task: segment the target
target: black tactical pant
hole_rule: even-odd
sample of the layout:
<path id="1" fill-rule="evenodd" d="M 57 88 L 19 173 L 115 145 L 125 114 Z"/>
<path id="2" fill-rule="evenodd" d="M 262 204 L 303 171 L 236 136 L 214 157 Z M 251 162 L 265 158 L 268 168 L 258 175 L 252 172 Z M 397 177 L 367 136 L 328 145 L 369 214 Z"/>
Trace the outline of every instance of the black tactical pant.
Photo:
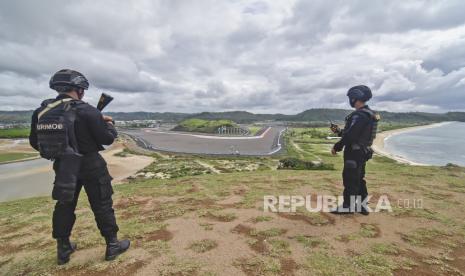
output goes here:
<path id="1" fill-rule="evenodd" d="M 80 171 L 73 201 L 71 202 L 57 202 L 53 214 L 53 238 L 64 238 L 69 237 L 76 219 L 75 210 L 80 192 L 83 186 L 85 190 L 98 227 L 102 236 L 106 237 L 116 235 L 118 228 L 114 214 L 112 197 L 113 191 L 111 184 L 112 179 L 108 171 L 106 162 L 98 152 L 85 155 L 82 160 Z M 55 162 L 54 169 L 58 166 Z"/>
<path id="2" fill-rule="evenodd" d="M 366 153 L 362 149 L 354 150 L 350 148 L 346 148 L 344 152 L 344 159 L 343 180 L 344 190 L 343 194 L 344 200 L 343 207 L 348 209 L 351 205 L 351 196 L 354 200 L 357 196 L 361 196 L 361 201 L 365 200 L 368 195 L 365 178 L 365 168 L 367 159 Z M 352 202 L 352 206 L 356 203 Z"/>

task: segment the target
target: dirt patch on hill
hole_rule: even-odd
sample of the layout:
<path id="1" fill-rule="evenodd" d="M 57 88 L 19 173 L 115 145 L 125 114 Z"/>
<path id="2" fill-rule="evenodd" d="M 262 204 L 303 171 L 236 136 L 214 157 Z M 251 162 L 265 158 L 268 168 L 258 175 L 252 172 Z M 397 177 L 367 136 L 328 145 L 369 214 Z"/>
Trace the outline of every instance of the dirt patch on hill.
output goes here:
<path id="1" fill-rule="evenodd" d="M 91 270 L 87 270 L 79 268 L 73 268 L 57 272 L 57 275 L 62 276 L 75 275 L 98 276 L 116 275 L 125 276 L 136 275 L 138 270 L 144 267 L 145 263 L 144 261 L 139 261 L 139 260 L 132 263 L 121 266 L 110 266 L 103 270 L 99 271 Z"/>
<path id="2" fill-rule="evenodd" d="M 465 272 L 465 244 L 463 244 L 459 246 L 449 255 L 453 258 L 449 262 L 452 266 L 460 270 Z"/>
<path id="3" fill-rule="evenodd" d="M 281 269 L 282 275 L 294 275 L 294 271 L 298 269 L 298 265 L 293 259 L 287 258 L 282 258 L 280 259 Z"/>
<path id="4" fill-rule="evenodd" d="M 122 197 L 124 198 L 120 198 L 115 202 L 114 207 L 118 209 L 125 209 L 131 206 L 140 205 L 144 205 L 154 199 L 151 197 Z"/>
<path id="5" fill-rule="evenodd" d="M 199 187 L 198 186 L 193 184 L 190 189 L 189 189 L 185 192 L 190 193 L 196 193 L 200 191 Z"/>
<path id="6" fill-rule="evenodd" d="M 310 213 L 313 215 L 311 216 L 295 213 L 277 213 L 280 217 L 291 220 L 302 221 L 314 226 L 321 226 L 335 223 L 335 219 L 331 216 L 325 213 Z"/>
<path id="7" fill-rule="evenodd" d="M 187 198 L 181 198 L 176 201 L 179 203 L 185 205 L 187 205 L 198 208 L 203 208 L 207 209 L 212 207 L 215 205 L 215 201 L 212 199 L 207 198 L 203 199 Z"/>
<path id="8" fill-rule="evenodd" d="M 164 241 L 168 241 L 172 239 L 174 235 L 169 231 L 165 229 L 161 229 L 156 231 L 155 231 L 148 234 L 146 239 L 149 241 L 157 241 L 159 240 Z"/>
<path id="9" fill-rule="evenodd" d="M 109 171 L 113 178 L 113 183 L 120 183 L 125 181 L 129 177 L 151 164 L 154 160 L 153 158 L 148 156 L 142 155 L 138 155 L 128 154 L 123 157 L 116 155 L 124 150 L 124 145 L 120 142 L 114 144 L 108 149 L 102 152 L 102 155 L 107 162 Z"/>
<path id="10" fill-rule="evenodd" d="M 241 234 L 253 239 L 253 240 L 249 242 L 249 245 L 252 250 L 260 254 L 266 254 L 270 253 L 270 246 L 268 242 L 267 243 L 267 238 L 276 236 L 280 236 L 286 233 L 288 231 L 285 229 L 277 229 L 277 228 L 261 231 L 259 231 L 253 228 L 243 224 L 239 224 L 232 229 L 231 232 Z"/>

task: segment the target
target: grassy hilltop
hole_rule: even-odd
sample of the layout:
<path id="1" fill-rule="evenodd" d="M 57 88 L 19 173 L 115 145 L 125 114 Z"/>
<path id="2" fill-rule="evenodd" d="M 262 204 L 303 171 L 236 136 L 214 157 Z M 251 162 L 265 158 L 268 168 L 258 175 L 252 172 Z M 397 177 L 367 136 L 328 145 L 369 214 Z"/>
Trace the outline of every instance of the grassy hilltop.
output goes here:
<path id="1" fill-rule="evenodd" d="M 330 156 L 331 142 L 324 140 L 322 130 L 294 129 L 284 137 L 289 152 L 280 156 L 256 158 L 238 158 L 153 154 L 156 161 L 128 183 L 115 186 L 115 209 L 120 228 L 120 236 L 132 239 L 132 248 L 115 262 L 103 262 L 104 243 L 98 232 L 84 192 L 79 201 L 75 229 L 72 237 L 78 244 L 78 249 L 67 266 L 55 266 L 55 244 L 51 236 L 51 215 L 54 202 L 48 197 L 37 198 L 0 203 L 0 274 L 11 275 L 160 275 L 460 275 L 465 274 L 465 212 L 465 169 L 457 166 L 437 167 L 415 167 L 396 163 L 389 159 L 377 156 L 368 164 L 368 185 L 373 208 L 380 195 L 388 195 L 394 208 L 393 213 L 383 212 L 368 216 L 350 215 L 341 217 L 323 213 L 309 213 L 299 208 L 295 214 L 283 213 L 263 213 L 263 195 L 305 195 L 314 194 L 337 195 L 342 191 L 341 176 L 342 156 Z M 276 170 L 279 160 L 286 157 L 332 164 L 336 170 Z M 423 208 L 406 208 L 406 199 L 422 199 Z M 133 154 L 134 146 L 129 144 L 125 154 Z"/>
<path id="2" fill-rule="evenodd" d="M 179 123 L 173 130 L 178 131 L 196 132 L 207 133 L 217 133 L 219 128 L 223 126 L 228 127 L 235 127 L 238 125 L 232 121 L 228 120 L 214 120 L 192 119 L 188 119 Z"/>

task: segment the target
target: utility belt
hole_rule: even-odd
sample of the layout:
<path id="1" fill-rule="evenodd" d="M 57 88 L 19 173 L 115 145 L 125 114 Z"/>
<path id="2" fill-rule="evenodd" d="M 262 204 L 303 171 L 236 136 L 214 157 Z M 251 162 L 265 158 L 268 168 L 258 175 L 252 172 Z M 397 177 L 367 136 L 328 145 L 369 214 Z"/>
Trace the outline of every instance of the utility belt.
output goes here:
<path id="1" fill-rule="evenodd" d="M 371 146 L 362 145 L 358 144 L 353 144 L 348 147 L 351 151 L 362 151 L 367 161 L 371 159 L 372 159 L 374 151 L 373 150 L 371 147 Z"/>

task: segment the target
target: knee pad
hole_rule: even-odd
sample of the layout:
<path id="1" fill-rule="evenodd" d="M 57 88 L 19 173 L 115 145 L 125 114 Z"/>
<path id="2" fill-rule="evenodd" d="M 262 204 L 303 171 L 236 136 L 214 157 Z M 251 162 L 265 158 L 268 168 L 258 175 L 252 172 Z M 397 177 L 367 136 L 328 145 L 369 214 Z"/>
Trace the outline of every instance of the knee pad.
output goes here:
<path id="1" fill-rule="evenodd" d="M 346 160 L 344 163 L 344 168 L 349 169 L 356 169 L 358 166 L 356 161 L 354 160 Z"/>

